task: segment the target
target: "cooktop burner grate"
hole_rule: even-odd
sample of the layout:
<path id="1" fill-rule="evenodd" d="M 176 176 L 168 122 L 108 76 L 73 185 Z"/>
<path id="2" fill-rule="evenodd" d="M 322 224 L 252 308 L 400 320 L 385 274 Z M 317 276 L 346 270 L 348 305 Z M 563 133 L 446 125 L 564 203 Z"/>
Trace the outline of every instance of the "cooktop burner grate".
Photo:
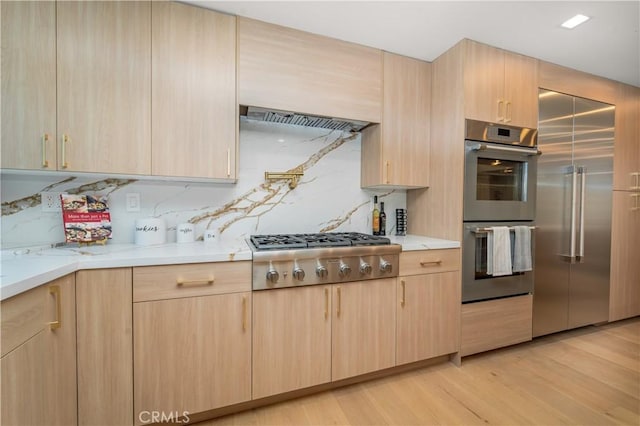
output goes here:
<path id="1" fill-rule="evenodd" d="M 347 232 L 343 233 L 328 233 L 306 234 L 285 234 L 263 235 L 254 235 L 249 238 L 256 250 L 277 250 L 290 249 L 311 248 L 334 247 L 359 246 L 386 245 L 390 245 L 390 240 L 385 237 L 353 232 Z"/>

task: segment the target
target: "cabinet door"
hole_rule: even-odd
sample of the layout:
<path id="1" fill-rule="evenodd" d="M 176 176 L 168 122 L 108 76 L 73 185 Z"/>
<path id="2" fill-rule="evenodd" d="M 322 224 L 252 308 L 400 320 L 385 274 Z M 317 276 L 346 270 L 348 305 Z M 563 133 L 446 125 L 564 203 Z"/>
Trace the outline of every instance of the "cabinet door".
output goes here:
<path id="1" fill-rule="evenodd" d="M 2 302 L 2 344 L 3 356 L 1 362 L 2 390 L 1 413 L 3 425 L 75 425 L 77 420 L 75 286 L 74 274 L 72 274 L 46 284 Z"/>
<path id="2" fill-rule="evenodd" d="M 47 330 L 43 330 L 3 357 L 0 361 L 1 387 L 1 425 L 8 425 L 23 426 L 28 425 L 41 426 L 49 421 L 45 412 L 45 391 L 43 385 L 43 377 L 45 377 L 46 341 Z"/>
<path id="3" fill-rule="evenodd" d="M 253 366 L 253 398 L 255 399 L 329 382 L 331 378 L 331 303 L 329 286 L 307 286 L 309 287 L 263 291 L 254 293 Z"/>
<path id="4" fill-rule="evenodd" d="M 57 2 L 57 105 L 59 141 L 58 168 L 70 171 L 134 174 L 150 174 L 151 60 L 151 19 L 149 2 L 126 2 L 108 1 L 86 2 L 64 2 Z"/>
<path id="5" fill-rule="evenodd" d="M 132 302 L 132 277 L 131 268 L 115 268 L 113 269 L 78 271 L 76 275 L 78 394 L 78 425 L 131 425 L 133 421 Z"/>
<path id="6" fill-rule="evenodd" d="M 384 76 L 383 115 L 382 124 L 378 126 L 370 126 L 363 131 L 362 158 L 362 171 L 361 186 L 366 187 L 384 186 L 388 185 L 406 187 L 428 187 L 429 168 L 424 165 L 429 163 L 429 135 L 431 92 L 431 65 L 426 62 L 384 52 Z"/>
<path id="7" fill-rule="evenodd" d="M 208 410 L 249 400 L 251 396 L 251 292 L 134 303 L 134 323 L 134 403 L 137 425 L 143 421 L 137 414 L 144 411 L 163 410 L 167 412 L 194 413 Z"/>
<path id="8" fill-rule="evenodd" d="M 505 122 L 511 125 L 535 129 L 538 127 L 538 75 L 537 60 L 533 58 L 508 52 L 505 52 L 504 56 L 505 72 L 504 88 L 505 110 Z"/>
<path id="9" fill-rule="evenodd" d="M 613 184 L 615 190 L 640 190 L 640 88 L 619 83 L 616 101 L 615 118 L 614 170 Z"/>
<path id="10" fill-rule="evenodd" d="M 2 123 L 1 136 L 1 168 L 56 170 L 56 29 L 55 2 L 33 1 L 26 2 L 12 1 L 4 1 L 0 4 L 1 12 L 1 55 L 2 59 L 1 106 Z"/>
<path id="11" fill-rule="evenodd" d="M 75 274 L 71 274 L 47 284 L 49 294 L 47 304 L 49 314 L 46 316 L 54 323 L 45 328 L 44 338 L 45 342 L 45 401 L 46 425 L 72 425 L 77 424 L 76 335 L 76 313 Z"/>
<path id="12" fill-rule="evenodd" d="M 346 118 L 378 123 L 381 119 L 382 93 L 382 54 L 380 50 L 245 18 L 238 18 L 238 100 L 240 104 L 340 118 Z"/>
<path id="13" fill-rule="evenodd" d="M 500 49 L 467 40 L 464 64 L 464 98 L 465 118 L 497 123 L 504 122 L 506 105 L 504 92 L 505 70 L 505 52 Z M 456 96 L 452 92 L 451 96 Z"/>
<path id="14" fill-rule="evenodd" d="M 452 272 L 401 277 L 398 278 L 397 298 L 398 302 L 397 311 L 397 343 L 396 364 L 398 365 L 417 361 L 457 352 L 459 348 L 461 292 L 460 275 L 458 271 Z"/>
<path id="15" fill-rule="evenodd" d="M 640 192 L 613 191 L 612 226 L 611 265 L 610 298 L 609 320 L 613 321 L 640 315 L 640 264 L 637 259 L 640 251 L 640 242 L 637 238 L 640 234 Z"/>
<path id="16" fill-rule="evenodd" d="M 236 95 L 236 17 L 172 2 L 152 2 L 152 174 L 156 175 L 235 179 L 236 137 L 238 122 Z"/>
<path id="17" fill-rule="evenodd" d="M 332 380 L 338 380 L 394 366 L 395 362 L 395 279 L 381 279 L 342 284 L 333 286 L 332 349 Z"/>

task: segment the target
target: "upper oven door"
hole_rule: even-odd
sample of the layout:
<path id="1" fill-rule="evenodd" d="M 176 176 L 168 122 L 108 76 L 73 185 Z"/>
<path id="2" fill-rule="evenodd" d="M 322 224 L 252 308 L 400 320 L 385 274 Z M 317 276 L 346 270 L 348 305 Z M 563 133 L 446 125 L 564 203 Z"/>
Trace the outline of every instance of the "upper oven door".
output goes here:
<path id="1" fill-rule="evenodd" d="M 465 144 L 464 210 L 463 221 L 509 221 L 522 220 L 526 221 L 535 219 L 536 182 L 537 178 L 537 149 L 504 145 L 486 142 L 467 140 Z"/>

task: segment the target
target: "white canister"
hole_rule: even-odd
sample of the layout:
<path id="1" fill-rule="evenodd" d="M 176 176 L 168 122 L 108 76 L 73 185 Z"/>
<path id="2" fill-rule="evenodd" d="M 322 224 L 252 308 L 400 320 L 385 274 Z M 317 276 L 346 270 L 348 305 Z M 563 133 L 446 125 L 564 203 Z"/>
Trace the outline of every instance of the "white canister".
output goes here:
<path id="1" fill-rule="evenodd" d="M 144 218 L 142 219 L 137 219 L 135 223 L 135 237 L 134 235 L 135 244 L 140 245 L 149 245 L 162 244 L 166 242 L 166 225 L 164 220 L 160 218 Z"/>
<path id="2" fill-rule="evenodd" d="M 215 241 L 215 231 L 210 229 L 206 229 L 204 232 L 203 237 L 204 242 L 207 243 L 211 243 Z"/>
<path id="3" fill-rule="evenodd" d="M 176 243 L 187 243 L 195 241 L 195 228 L 194 224 L 190 223 L 182 223 L 177 225 L 176 230 Z"/>

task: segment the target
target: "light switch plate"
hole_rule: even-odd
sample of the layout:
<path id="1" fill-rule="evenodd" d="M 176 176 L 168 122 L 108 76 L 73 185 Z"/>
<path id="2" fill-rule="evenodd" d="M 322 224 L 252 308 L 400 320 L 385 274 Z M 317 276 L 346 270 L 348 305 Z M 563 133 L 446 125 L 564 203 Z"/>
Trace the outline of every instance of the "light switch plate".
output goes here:
<path id="1" fill-rule="evenodd" d="M 140 194 L 138 193 L 127 193 L 126 196 L 126 211 L 129 212 L 139 212 L 140 210 Z"/>
<path id="2" fill-rule="evenodd" d="M 61 197 L 62 192 L 51 192 L 47 191 L 41 193 L 41 200 L 42 212 L 57 212 L 61 211 L 61 200 L 60 195 Z"/>

